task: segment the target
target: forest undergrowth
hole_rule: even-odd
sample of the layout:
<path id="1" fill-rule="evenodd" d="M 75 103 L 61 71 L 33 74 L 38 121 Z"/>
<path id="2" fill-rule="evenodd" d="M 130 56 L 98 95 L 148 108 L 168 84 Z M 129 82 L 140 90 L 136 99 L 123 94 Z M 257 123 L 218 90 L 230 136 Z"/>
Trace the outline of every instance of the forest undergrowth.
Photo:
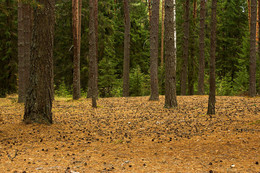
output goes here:
<path id="1" fill-rule="evenodd" d="M 17 103 L 17 96 L 12 95 L 0 100 L 0 172 L 81 172 L 199 172 L 260 172 L 260 98 L 218 96 L 216 104 L 216 115 L 211 117 L 206 114 L 207 110 L 208 96 L 178 96 L 178 108 L 170 109 L 164 108 L 164 96 L 160 96 L 160 101 L 148 101 L 149 97 L 109 98 L 98 98 L 98 109 L 91 108 L 91 100 L 83 98 L 77 101 L 66 98 L 56 98 L 53 105 L 53 116 L 54 124 L 50 126 L 34 124 L 26 125 L 21 122 L 25 105 Z"/>

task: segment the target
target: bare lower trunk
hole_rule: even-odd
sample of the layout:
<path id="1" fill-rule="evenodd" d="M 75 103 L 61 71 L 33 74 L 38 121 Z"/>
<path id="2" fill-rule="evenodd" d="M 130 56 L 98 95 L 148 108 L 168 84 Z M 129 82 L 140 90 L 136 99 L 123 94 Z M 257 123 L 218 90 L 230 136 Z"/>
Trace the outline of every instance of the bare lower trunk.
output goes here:
<path id="1" fill-rule="evenodd" d="M 176 90 L 176 48 L 175 44 L 176 40 L 175 31 L 176 28 L 175 23 L 175 0 L 174 1 L 170 0 L 165 0 L 165 76 L 166 74 L 165 83 L 165 107 L 168 108 L 177 107 Z"/>
<path id="2" fill-rule="evenodd" d="M 150 33 L 150 67 L 151 89 L 151 93 L 150 100 L 159 100 L 158 78 L 158 43 L 159 25 L 159 4 L 160 4 L 158 0 L 154 0 L 152 4 L 152 14 L 150 24 L 151 22 Z"/>
<path id="3" fill-rule="evenodd" d="M 165 2 L 164 1 L 166 0 L 162 0 L 162 18 L 161 22 L 162 20 L 161 35 L 161 68 L 163 68 L 164 60 L 164 8 Z"/>
<path id="4" fill-rule="evenodd" d="M 80 98 L 80 64 L 79 41 L 79 4 L 79 0 L 73 0 L 72 2 L 73 26 L 73 42 L 74 48 L 73 46 L 74 51 L 73 66 L 73 99 L 76 100 Z"/>
<path id="5" fill-rule="evenodd" d="M 95 23 L 95 4 L 95 0 L 89 0 L 90 17 L 89 18 L 89 61 L 90 59 L 89 64 L 89 91 L 91 91 L 92 92 L 88 92 L 88 97 L 91 97 L 92 99 L 92 107 L 96 107 L 97 91 L 96 81 L 97 77 L 96 71 L 97 67 L 96 52 L 96 42 Z"/>
<path id="6" fill-rule="evenodd" d="M 124 41 L 124 57 L 123 74 L 123 97 L 128 97 L 129 95 L 129 79 L 130 61 L 130 26 L 130 21 L 129 4 L 129 0 L 124 0 L 124 8 L 125 24 Z"/>
<path id="7" fill-rule="evenodd" d="M 205 0 L 201 0 L 200 8 L 200 25 L 199 42 L 199 60 L 199 64 L 198 81 L 198 94 L 200 95 L 204 95 L 205 91 L 204 86 L 204 79 L 205 61 L 205 18 L 206 14 L 205 5 Z"/>
<path id="8" fill-rule="evenodd" d="M 256 96 L 256 29 L 257 11 L 257 0 L 251 0 L 251 14 L 250 31 L 250 54 L 249 77 L 249 96 L 252 97 Z"/>
<path id="9" fill-rule="evenodd" d="M 212 8 L 211 25 L 211 35 L 210 42 L 211 40 L 210 61 L 210 89 L 208 105 L 208 109 L 207 114 L 210 115 L 215 114 L 215 101 L 216 103 L 215 94 L 216 87 L 215 74 L 215 69 L 216 45 L 216 27 L 217 21 L 216 16 L 217 4 L 217 0 L 213 0 L 212 3 Z"/>
<path id="10" fill-rule="evenodd" d="M 29 83 L 25 106 L 24 122 L 29 123 L 39 123 L 52 124 L 52 111 L 53 89 L 53 52 L 54 30 L 55 20 L 54 15 L 55 1 L 49 0 L 39 0 L 40 7 L 34 9 L 34 18 L 33 31 L 31 51 L 30 64 L 30 83 Z"/>
<path id="11" fill-rule="evenodd" d="M 20 103 L 25 101 L 26 95 L 26 91 L 28 87 L 29 80 L 30 56 L 31 37 L 32 23 L 32 10 L 30 6 L 30 5 L 19 2 L 18 5 L 18 56 L 18 73 L 19 77 L 18 84 L 18 102 Z"/>
<path id="12" fill-rule="evenodd" d="M 181 95 L 186 95 L 187 77 L 188 65 L 189 47 L 189 5 L 190 1 L 189 0 L 185 0 L 184 7 L 184 33 L 183 50 L 183 59 L 182 63 L 181 80 Z"/>

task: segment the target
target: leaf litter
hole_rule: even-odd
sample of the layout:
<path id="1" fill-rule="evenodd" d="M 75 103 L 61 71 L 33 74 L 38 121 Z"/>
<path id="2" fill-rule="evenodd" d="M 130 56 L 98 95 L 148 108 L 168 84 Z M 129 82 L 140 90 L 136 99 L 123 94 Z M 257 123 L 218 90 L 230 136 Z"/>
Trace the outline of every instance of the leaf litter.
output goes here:
<path id="1" fill-rule="evenodd" d="M 216 115 L 211 117 L 206 115 L 208 96 L 178 96 L 178 108 L 168 109 L 164 108 L 164 97 L 160 95 L 160 101 L 148 101 L 149 97 L 109 98 L 99 98 L 97 110 L 91 107 L 91 100 L 83 98 L 77 101 L 64 98 L 56 98 L 53 105 L 53 114 L 54 124 L 50 126 L 37 124 L 25 125 L 22 121 L 24 105 L 16 102 L 17 96 L 12 95 L 5 99 L 0 99 L 0 168 L 1 172 L 88 172 L 260 172 L 260 98 L 236 97 L 229 97 L 225 96 L 217 97 L 216 108 Z"/>

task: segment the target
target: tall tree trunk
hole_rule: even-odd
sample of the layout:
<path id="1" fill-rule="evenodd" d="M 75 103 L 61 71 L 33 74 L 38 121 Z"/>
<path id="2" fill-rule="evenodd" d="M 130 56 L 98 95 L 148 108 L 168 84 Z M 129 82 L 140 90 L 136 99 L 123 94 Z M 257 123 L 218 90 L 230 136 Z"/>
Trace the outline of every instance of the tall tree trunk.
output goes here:
<path id="1" fill-rule="evenodd" d="M 198 81 L 198 94 L 200 95 L 204 95 L 205 91 L 204 86 L 204 79 L 205 61 L 205 15 L 206 17 L 205 2 L 206 4 L 205 0 L 201 0 L 200 7 L 200 24 L 199 41 L 199 53 L 200 51 L 199 64 Z"/>
<path id="2" fill-rule="evenodd" d="M 194 91 L 195 75 L 195 45 L 196 47 L 195 41 L 195 37 L 196 19 L 197 15 L 196 11 L 197 7 L 197 0 L 193 0 L 193 17 L 191 21 L 192 21 L 191 26 L 192 24 L 192 28 L 194 28 L 191 32 L 190 36 L 191 40 L 191 44 L 190 53 L 188 64 L 188 94 L 190 95 L 194 95 Z"/>
<path id="3" fill-rule="evenodd" d="M 24 75 L 26 68 L 25 70 L 25 66 L 24 57 L 25 59 L 24 50 L 25 50 L 24 45 L 24 8 L 23 9 L 24 4 L 20 1 L 18 3 L 18 101 L 19 103 L 24 102 L 26 93 L 25 84 L 25 79 L 24 81 L 25 75 Z"/>
<path id="4" fill-rule="evenodd" d="M 251 14 L 250 31 L 250 58 L 249 75 L 249 96 L 252 97 L 256 96 L 256 29 L 257 11 L 257 0 L 251 0 Z"/>
<path id="5" fill-rule="evenodd" d="M 74 52 L 73 65 L 73 99 L 75 100 L 79 99 L 81 94 L 80 93 L 80 59 L 79 42 L 79 17 L 80 19 L 79 12 L 79 0 L 73 0 L 72 3 L 73 24 L 73 41 L 74 49 L 73 47 Z"/>
<path id="6" fill-rule="evenodd" d="M 125 23 L 124 40 L 124 57 L 123 74 L 123 97 L 128 97 L 129 95 L 129 77 L 130 59 L 130 25 L 130 21 L 129 4 L 129 0 L 124 0 L 124 19 Z"/>
<path id="7" fill-rule="evenodd" d="M 151 20 L 151 13 L 152 15 L 151 8 L 151 0 L 148 0 L 148 5 L 149 19 L 149 24 Z"/>
<path id="8" fill-rule="evenodd" d="M 259 25 L 258 30 L 258 34 L 259 32 L 258 39 L 258 53 L 259 63 L 260 61 L 260 0 L 258 0 L 258 27 Z M 260 96 L 260 79 L 259 77 L 258 86 L 258 93 Z"/>
<path id="9" fill-rule="evenodd" d="M 151 22 L 150 33 L 150 66 L 151 92 L 150 100 L 159 100 L 158 77 L 158 43 L 159 25 L 159 0 L 155 0 L 153 1 L 152 2 L 152 12 L 151 19 L 150 24 Z"/>
<path id="10" fill-rule="evenodd" d="M 175 0 L 165 0 L 165 73 L 166 77 L 165 82 L 165 107 L 168 108 L 177 107 L 176 90 L 176 45 L 175 47 L 176 40 L 175 29 L 176 31 L 175 18 Z"/>
<path id="11" fill-rule="evenodd" d="M 25 102 L 26 95 L 26 91 L 28 87 L 29 80 L 30 54 L 31 39 L 32 21 L 32 10 L 30 5 L 28 4 L 23 4 L 22 2 L 18 2 L 18 73 L 19 77 L 18 84 L 18 103 Z"/>
<path id="12" fill-rule="evenodd" d="M 95 41 L 96 47 L 96 63 L 97 63 L 95 71 L 96 75 L 95 85 L 97 86 L 95 86 L 97 89 L 96 94 L 96 98 L 99 98 L 97 97 L 98 95 L 98 60 L 99 62 L 98 57 L 98 0 L 95 0 L 94 8 L 95 12 L 94 11 L 95 15 L 95 33 L 96 43 Z"/>
<path id="13" fill-rule="evenodd" d="M 89 8 L 90 12 L 89 23 L 89 83 L 89 88 L 88 97 L 91 97 L 92 99 L 92 107 L 96 107 L 97 91 L 96 81 L 97 77 L 96 71 L 97 67 L 96 52 L 96 41 L 95 22 L 95 0 L 89 0 Z"/>
<path id="14" fill-rule="evenodd" d="M 250 31 L 250 27 L 251 23 L 250 25 L 251 17 L 251 4 L 250 0 L 247 0 L 248 8 L 248 19 L 249 29 Z"/>
<path id="15" fill-rule="evenodd" d="M 30 80 L 26 99 L 25 106 L 24 122 L 29 123 L 39 123 L 52 124 L 52 111 L 53 89 L 53 50 L 54 36 L 55 14 L 55 1 L 51 0 L 39 0 L 40 7 L 34 8 L 34 14 L 33 31 L 31 51 L 30 64 Z"/>
<path id="16" fill-rule="evenodd" d="M 186 0 L 184 6 L 184 30 L 183 53 L 182 69 L 181 74 L 181 95 L 186 95 L 187 77 L 188 65 L 189 47 L 189 5 L 190 1 L 188 0 Z"/>
<path id="17" fill-rule="evenodd" d="M 163 68 L 164 60 L 164 11 L 165 7 L 164 9 L 165 2 L 164 1 L 166 0 L 162 0 L 162 22 L 161 37 L 161 68 Z"/>
<path id="18" fill-rule="evenodd" d="M 216 87 L 215 74 L 215 67 L 216 49 L 216 30 L 217 20 L 216 16 L 217 8 L 217 0 L 212 0 L 212 6 L 211 23 L 211 35 L 210 42 L 211 46 L 210 53 L 210 89 L 208 105 L 208 109 L 207 114 L 210 115 L 215 114 L 215 101 L 216 103 L 215 94 Z"/>

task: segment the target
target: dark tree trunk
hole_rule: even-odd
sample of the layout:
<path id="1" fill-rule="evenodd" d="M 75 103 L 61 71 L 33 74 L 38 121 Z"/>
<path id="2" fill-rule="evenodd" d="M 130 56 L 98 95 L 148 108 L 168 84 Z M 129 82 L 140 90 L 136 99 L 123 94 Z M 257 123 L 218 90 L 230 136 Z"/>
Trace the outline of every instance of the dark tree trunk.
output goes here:
<path id="1" fill-rule="evenodd" d="M 256 96 L 256 30 L 257 12 L 257 0 L 251 0 L 251 14 L 250 31 L 250 57 L 249 74 L 249 96 L 252 97 Z"/>
<path id="2" fill-rule="evenodd" d="M 163 68 L 164 60 L 164 13 L 165 15 L 164 8 L 165 2 L 164 1 L 166 0 L 162 0 L 162 16 L 161 21 L 162 25 L 161 30 L 161 68 Z"/>
<path id="3" fill-rule="evenodd" d="M 259 32 L 258 37 L 258 53 L 259 63 L 260 61 L 260 0 L 258 0 L 258 27 L 259 25 L 258 30 L 258 34 Z M 258 95 L 260 95 L 260 79 L 259 77 L 258 86 Z"/>
<path id="4" fill-rule="evenodd" d="M 26 91 L 28 87 L 29 82 L 30 54 L 31 39 L 32 21 L 32 10 L 30 5 L 19 2 L 18 5 L 18 73 L 19 77 L 18 84 L 18 102 L 21 103 L 21 102 L 25 102 L 26 95 Z"/>
<path id="5" fill-rule="evenodd" d="M 195 0 L 193 2 L 193 17 L 191 21 L 192 21 L 191 26 L 192 24 L 192 28 L 194 28 L 191 32 L 190 36 L 191 40 L 190 57 L 189 56 L 188 67 L 188 94 L 190 95 L 194 95 L 194 85 L 196 76 L 195 75 L 195 48 L 196 50 L 195 37 L 196 19 L 197 15 L 196 11 L 197 5 L 197 1 Z"/>
<path id="6" fill-rule="evenodd" d="M 81 94 L 80 91 L 80 57 L 79 34 L 80 36 L 79 29 L 79 17 L 80 19 L 79 10 L 79 0 L 73 0 L 72 3 L 73 24 L 73 48 L 74 52 L 73 65 L 73 99 L 75 100 L 79 99 Z"/>
<path id="7" fill-rule="evenodd" d="M 186 95 L 187 77 L 188 65 L 189 47 L 189 5 L 190 1 L 188 0 L 186 0 L 184 6 L 184 30 L 183 53 L 182 69 L 181 74 L 181 95 Z"/>
<path id="8" fill-rule="evenodd" d="M 205 15 L 206 17 L 205 2 L 206 4 L 205 0 L 201 0 L 200 7 L 200 24 L 199 41 L 199 56 L 200 54 L 199 60 L 199 64 L 198 81 L 198 94 L 200 95 L 204 95 L 205 91 L 204 86 L 204 79 L 205 61 Z"/>
<path id="9" fill-rule="evenodd" d="M 152 12 L 151 19 L 150 24 L 151 22 L 150 33 L 150 70 L 151 88 L 151 93 L 150 100 L 159 100 L 158 81 L 158 43 L 159 25 L 159 4 L 160 4 L 159 0 L 156 0 L 152 1 Z"/>
<path id="10" fill-rule="evenodd" d="M 212 7 L 211 24 L 211 36 L 210 40 L 211 44 L 210 57 L 210 79 L 209 84 L 210 82 L 210 89 L 208 105 L 208 109 L 207 114 L 210 115 L 215 114 L 215 101 L 216 103 L 215 94 L 216 87 L 215 74 L 215 70 L 216 46 L 216 28 L 217 20 L 216 16 L 217 6 L 217 0 L 212 0 Z"/>
<path id="11" fill-rule="evenodd" d="M 123 97 L 128 97 L 129 95 L 129 77 L 130 59 L 130 26 L 131 28 L 130 21 L 129 4 L 129 0 L 124 0 L 124 13 L 125 23 L 124 40 L 124 57 L 123 74 Z"/>
<path id="12" fill-rule="evenodd" d="M 89 88 L 88 97 L 91 97 L 92 99 L 92 107 L 96 107 L 97 91 L 96 81 L 97 77 L 96 71 L 97 67 L 96 52 L 96 42 L 95 23 L 95 0 L 89 0 L 89 8 L 90 12 L 89 23 L 89 82 L 88 84 Z"/>
<path id="13" fill-rule="evenodd" d="M 151 21 L 151 13 L 152 15 L 151 8 L 151 0 L 148 0 L 148 6 L 149 20 L 149 24 Z"/>
<path id="14" fill-rule="evenodd" d="M 95 86 L 97 89 L 96 94 L 96 98 L 99 98 L 97 97 L 98 95 L 98 0 L 95 0 L 94 8 L 95 12 L 94 11 L 95 15 L 95 33 L 96 43 L 95 41 L 96 47 L 96 63 L 97 63 L 95 71 L 96 75 L 95 85 L 97 86 Z"/>
<path id="15" fill-rule="evenodd" d="M 29 123 L 39 123 L 52 124 L 52 111 L 53 89 L 53 50 L 54 36 L 55 14 L 55 1 L 51 0 L 39 0 L 38 2 L 41 6 L 34 9 L 34 14 L 33 31 L 31 51 L 30 64 L 30 80 L 28 88 L 25 106 L 24 122 Z"/>
<path id="16" fill-rule="evenodd" d="M 168 108 L 177 107 L 176 90 L 176 50 L 175 41 L 176 43 L 175 32 L 176 27 L 175 24 L 175 5 L 173 0 L 165 0 L 165 73 L 166 77 L 165 82 L 165 107 Z"/>

